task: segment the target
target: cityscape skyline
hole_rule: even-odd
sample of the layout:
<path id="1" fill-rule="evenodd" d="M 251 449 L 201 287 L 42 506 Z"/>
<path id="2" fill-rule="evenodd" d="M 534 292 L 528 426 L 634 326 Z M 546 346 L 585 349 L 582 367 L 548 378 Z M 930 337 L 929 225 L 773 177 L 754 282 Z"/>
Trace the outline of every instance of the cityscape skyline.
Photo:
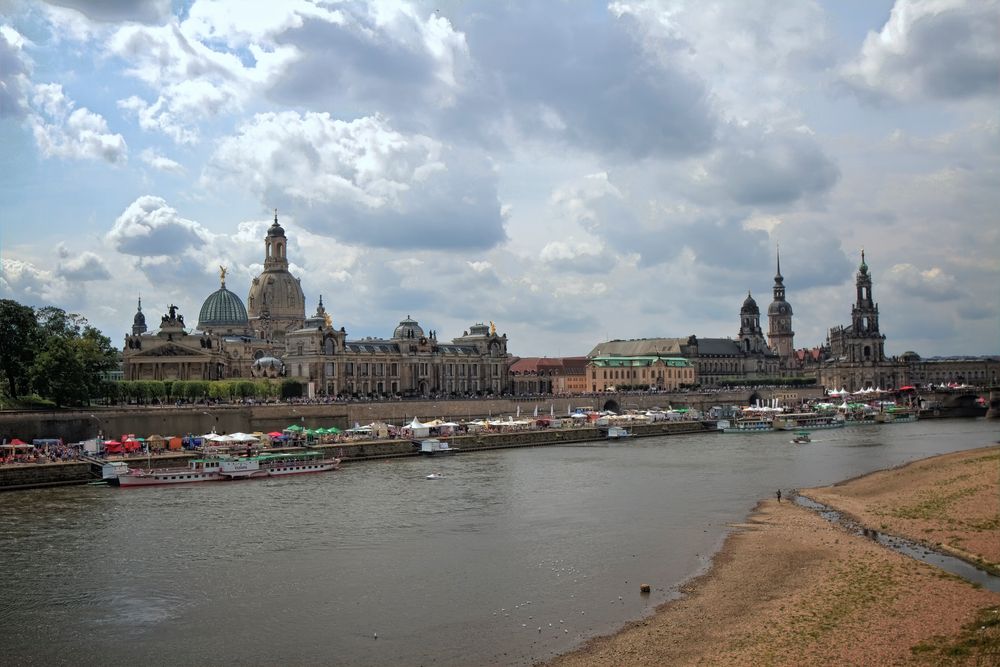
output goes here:
<path id="1" fill-rule="evenodd" d="M 999 192 L 1000 128 L 997 113 L 1000 47 L 990 26 L 1000 2 L 816 2 L 797 5 L 617 2 L 574 13 L 559 7 L 468 7 L 462 3 L 333 6 L 305 1 L 245 9 L 242 3 L 140 1 L 129 8 L 76 0 L 7 3 L 0 21 L 0 137 L 5 145 L 0 295 L 34 306 L 53 305 L 84 315 L 120 347 L 140 297 L 151 324 L 173 303 L 193 326 L 204 298 L 217 289 L 219 265 L 229 268 L 228 286 L 246 302 L 250 279 L 262 270 L 261 244 L 275 209 L 288 233 L 290 269 L 301 281 L 310 315 L 321 297 L 335 324 L 353 338 L 386 336 L 408 314 L 449 341 L 474 323 L 495 321 L 517 356 L 580 356 L 604 339 L 687 335 L 737 337 L 740 305 L 749 290 L 761 304 L 769 303 L 778 245 L 798 349 L 823 344 L 829 327 L 850 323 L 854 275 L 865 248 L 889 355 L 912 349 L 923 355 L 997 354 L 1000 268 Z"/>

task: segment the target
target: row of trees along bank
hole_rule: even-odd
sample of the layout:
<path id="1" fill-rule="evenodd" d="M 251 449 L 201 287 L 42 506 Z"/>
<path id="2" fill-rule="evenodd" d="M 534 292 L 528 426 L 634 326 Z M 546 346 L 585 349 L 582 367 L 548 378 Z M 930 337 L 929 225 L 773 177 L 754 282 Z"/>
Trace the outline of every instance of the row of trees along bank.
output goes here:
<path id="1" fill-rule="evenodd" d="M 50 306 L 37 309 L 3 298 L 0 302 L 0 403 L 5 407 L 40 407 L 85 405 L 104 396 L 112 383 L 107 380 L 107 373 L 118 366 L 119 356 L 108 337 L 90 325 L 84 317 Z"/>
<path id="2" fill-rule="evenodd" d="M 293 380 L 280 381 L 262 379 L 258 380 L 182 381 L 124 381 L 113 383 L 112 391 L 115 395 L 106 397 L 110 402 L 119 403 L 153 404 L 168 402 L 180 402 L 227 401 L 252 399 L 261 400 L 296 397 L 301 396 L 301 384 Z"/>

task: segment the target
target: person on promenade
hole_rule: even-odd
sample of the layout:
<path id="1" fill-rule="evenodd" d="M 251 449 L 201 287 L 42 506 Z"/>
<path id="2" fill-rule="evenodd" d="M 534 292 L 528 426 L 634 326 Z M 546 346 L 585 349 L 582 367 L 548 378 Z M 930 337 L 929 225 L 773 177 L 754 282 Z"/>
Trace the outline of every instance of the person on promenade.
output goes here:
<path id="1" fill-rule="evenodd" d="M 780 503 L 781 502 L 782 494 L 781 490 L 779 488 L 776 492 L 776 495 L 778 503 Z"/>

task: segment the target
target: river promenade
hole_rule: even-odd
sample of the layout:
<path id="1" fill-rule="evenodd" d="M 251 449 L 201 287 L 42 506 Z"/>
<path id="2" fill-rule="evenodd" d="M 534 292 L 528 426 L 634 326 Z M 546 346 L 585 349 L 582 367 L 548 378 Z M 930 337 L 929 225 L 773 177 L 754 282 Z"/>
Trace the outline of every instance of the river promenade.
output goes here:
<path id="1" fill-rule="evenodd" d="M 664 604 L 650 617 L 630 624 L 616 634 L 592 640 L 582 648 L 550 661 L 551 667 L 637 665 L 1000 665 L 1000 594 L 989 591 L 832 524 L 814 512 L 786 499 L 783 503 L 772 497 L 760 502 L 744 524 L 735 525 L 709 571 L 682 587 L 683 598 Z M 925 544 L 996 572 L 1000 564 L 1000 446 L 941 455 L 822 488 L 799 490 L 800 494 L 838 510 L 862 526 Z"/>
<path id="2" fill-rule="evenodd" d="M 451 447 L 458 453 L 600 441 L 607 438 L 607 428 L 592 426 L 567 426 L 560 428 L 549 428 L 493 433 L 483 432 L 446 438 Z M 7 491 L 87 483 L 100 477 L 100 466 L 94 461 L 79 460 L 58 462 L 0 465 L 0 491 Z M 415 456 L 421 456 L 419 451 L 408 438 L 383 440 L 362 437 L 339 442 L 312 446 L 307 449 L 324 452 L 325 458 L 339 458 L 344 462 L 355 462 Z M 634 437 L 648 437 L 705 433 L 714 433 L 714 423 L 698 421 L 662 421 L 648 424 L 637 424 L 629 427 Z M 179 468 L 187 466 L 189 460 L 200 457 L 201 451 L 183 451 L 151 455 L 111 456 L 106 460 L 117 461 L 124 460 L 134 467 Z M 303 451 L 303 447 L 278 447 L 266 451 L 283 452 Z"/>

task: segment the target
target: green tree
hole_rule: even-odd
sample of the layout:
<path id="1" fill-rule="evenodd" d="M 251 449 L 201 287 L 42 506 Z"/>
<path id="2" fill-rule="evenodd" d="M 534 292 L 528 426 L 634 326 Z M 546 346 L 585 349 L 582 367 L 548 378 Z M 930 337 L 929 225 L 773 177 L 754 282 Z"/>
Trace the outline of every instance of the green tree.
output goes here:
<path id="1" fill-rule="evenodd" d="M 49 336 L 42 349 L 35 357 L 31 370 L 31 381 L 38 394 L 55 402 L 56 406 L 78 405 L 86 401 L 89 397 L 86 386 L 86 371 L 77 354 L 73 340 L 57 336 Z"/>
<path id="2" fill-rule="evenodd" d="M 27 394 L 30 390 L 31 367 L 39 346 L 40 337 L 34 309 L 20 304 L 13 300 L 3 299 L 0 303 L 0 366 L 7 393 L 14 398 Z"/>

